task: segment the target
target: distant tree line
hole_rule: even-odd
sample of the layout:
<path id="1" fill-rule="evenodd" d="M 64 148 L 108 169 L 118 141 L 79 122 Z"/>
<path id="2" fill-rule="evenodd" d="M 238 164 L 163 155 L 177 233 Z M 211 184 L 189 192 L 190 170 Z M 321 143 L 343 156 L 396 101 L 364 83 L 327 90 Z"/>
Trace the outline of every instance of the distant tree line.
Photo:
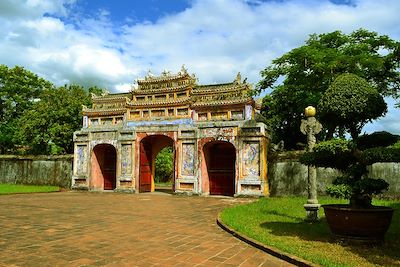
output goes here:
<path id="1" fill-rule="evenodd" d="M 28 70 L 18 66 L 10 68 L 5 65 L 0 65 L 0 154 L 40 154 L 44 155 L 73 153 L 73 132 L 81 128 L 82 122 L 82 105 L 91 106 L 91 100 L 90 93 L 99 93 L 103 90 L 97 87 L 85 88 L 79 85 L 67 85 L 58 87 Z"/>

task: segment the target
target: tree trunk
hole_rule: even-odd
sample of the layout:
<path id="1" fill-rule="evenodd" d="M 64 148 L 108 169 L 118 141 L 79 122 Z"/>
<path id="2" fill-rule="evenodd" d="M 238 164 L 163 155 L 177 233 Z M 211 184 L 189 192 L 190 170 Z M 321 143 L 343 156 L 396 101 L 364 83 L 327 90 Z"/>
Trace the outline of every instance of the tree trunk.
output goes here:
<path id="1" fill-rule="evenodd" d="M 350 199 L 350 207 L 356 209 L 367 209 L 372 207 L 372 197 L 368 196 L 356 195 L 352 195 Z"/>

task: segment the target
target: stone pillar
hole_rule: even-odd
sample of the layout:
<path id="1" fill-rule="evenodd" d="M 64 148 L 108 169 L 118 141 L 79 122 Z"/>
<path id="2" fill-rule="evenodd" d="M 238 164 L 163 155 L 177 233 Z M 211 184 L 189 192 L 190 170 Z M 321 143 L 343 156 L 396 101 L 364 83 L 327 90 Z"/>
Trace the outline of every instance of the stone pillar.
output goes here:
<path id="1" fill-rule="evenodd" d="M 306 212 L 306 216 L 305 220 L 310 222 L 314 222 L 318 221 L 318 211 L 321 205 L 318 203 L 317 196 L 316 172 L 316 168 L 314 166 L 308 166 L 308 187 L 307 185 L 308 193 L 308 198 L 307 202 L 304 206 Z M 314 147 L 316 143 L 316 139 L 315 135 L 319 133 L 322 129 L 322 125 L 317 121 L 315 117 L 316 111 L 314 107 L 308 106 L 305 110 L 305 114 L 307 119 L 302 121 L 300 129 L 303 134 L 307 135 L 307 151 L 312 152 Z"/>

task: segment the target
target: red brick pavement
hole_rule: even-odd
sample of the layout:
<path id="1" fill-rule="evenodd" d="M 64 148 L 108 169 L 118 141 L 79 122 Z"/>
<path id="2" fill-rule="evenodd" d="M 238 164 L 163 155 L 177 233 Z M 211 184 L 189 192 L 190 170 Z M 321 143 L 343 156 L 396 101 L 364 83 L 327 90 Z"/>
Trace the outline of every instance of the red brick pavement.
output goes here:
<path id="1" fill-rule="evenodd" d="M 160 193 L 138 194 L 65 192 L 61 193 L 5 195 L 0 196 L 0 266 L 291 266 L 291 265 L 264 252 L 260 251 L 233 237 L 218 227 L 215 222 L 216 216 L 224 207 L 246 200 L 227 198 L 174 196 Z"/>

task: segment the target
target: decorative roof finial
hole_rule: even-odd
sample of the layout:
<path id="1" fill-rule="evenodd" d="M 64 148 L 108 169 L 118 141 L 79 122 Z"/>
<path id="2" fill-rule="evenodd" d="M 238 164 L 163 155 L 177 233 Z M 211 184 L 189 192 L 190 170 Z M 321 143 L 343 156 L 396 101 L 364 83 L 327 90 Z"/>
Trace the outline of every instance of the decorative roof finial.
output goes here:
<path id="1" fill-rule="evenodd" d="M 166 69 L 164 69 L 162 73 L 161 72 L 162 76 L 166 76 L 170 75 L 170 71 L 169 71 Z"/>
<path id="2" fill-rule="evenodd" d="M 154 75 L 151 71 L 150 69 L 149 69 L 146 76 L 145 77 L 146 81 L 148 79 L 150 79 L 154 77 Z"/>
<path id="3" fill-rule="evenodd" d="M 181 74 L 182 75 L 186 75 L 187 73 L 187 68 L 186 70 L 184 63 L 181 68 L 181 72 L 180 70 Z"/>
<path id="4" fill-rule="evenodd" d="M 235 82 L 235 83 L 240 84 L 241 82 L 241 75 L 239 71 L 236 77 Z"/>

